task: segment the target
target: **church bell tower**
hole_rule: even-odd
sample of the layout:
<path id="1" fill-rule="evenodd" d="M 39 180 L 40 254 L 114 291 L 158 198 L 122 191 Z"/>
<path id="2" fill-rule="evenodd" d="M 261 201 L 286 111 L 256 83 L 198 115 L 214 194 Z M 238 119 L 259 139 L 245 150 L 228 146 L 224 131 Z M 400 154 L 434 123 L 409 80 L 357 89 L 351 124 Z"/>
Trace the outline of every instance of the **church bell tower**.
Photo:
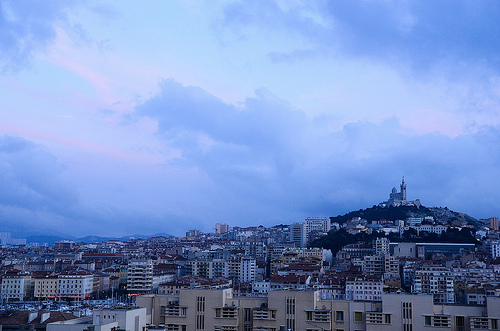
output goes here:
<path id="1" fill-rule="evenodd" d="M 400 187 L 401 189 L 400 194 L 401 192 L 401 200 L 405 201 L 407 200 L 406 183 L 405 185 L 404 175 L 402 178 L 402 182 Z"/>

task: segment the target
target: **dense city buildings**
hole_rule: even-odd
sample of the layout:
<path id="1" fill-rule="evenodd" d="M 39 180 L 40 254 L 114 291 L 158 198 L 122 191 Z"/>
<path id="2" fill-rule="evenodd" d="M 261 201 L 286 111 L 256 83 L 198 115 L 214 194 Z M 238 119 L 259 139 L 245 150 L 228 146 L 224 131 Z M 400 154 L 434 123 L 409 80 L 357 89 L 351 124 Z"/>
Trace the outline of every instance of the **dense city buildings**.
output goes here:
<path id="1" fill-rule="evenodd" d="M 368 220 L 356 215 L 339 223 L 324 217 L 308 217 L 302 221 L 270 227 L 239 227 L 216 223 L 212 234 L 196 229 L 189 230 L 184 238 L 160 237 L 92 242 L 61 240 L 52 245 L 24 243 L 10 240 L 11 236 L 4 233 L 1 250 L 0 323 L 6 331 L 26 324 L 37 330 L 221 330 L 267 331 L 272 330 L 314 331 L 325 330 L 466 330 L 497 329 L 500 316 L 500 236 L 497 230 L 498 219 L 493 218 L 472 224 L 437 217 L 414 215 L 390 221 L 385 218 Z M 418 204 L 407 200 L 404 179 L 399 192 L 394 189 L 390 196 L 391 206 L 377 206 L 382 210 L 401 207 L 420 208 Z M 332 238 L 330 249 L 314 247 L 325 238 Z M 69 320 L 65 312 L 72 312 Z"/>

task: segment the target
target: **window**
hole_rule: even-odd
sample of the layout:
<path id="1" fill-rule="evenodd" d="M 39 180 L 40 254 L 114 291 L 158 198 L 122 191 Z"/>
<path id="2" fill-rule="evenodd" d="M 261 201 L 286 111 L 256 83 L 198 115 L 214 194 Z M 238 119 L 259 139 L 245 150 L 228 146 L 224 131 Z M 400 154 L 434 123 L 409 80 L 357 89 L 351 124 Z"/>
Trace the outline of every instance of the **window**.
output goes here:
<path id="1" fill-rule="evenodd" d="M 252 320 L 252 316 L 251 309 L 249 308 L 245 308 L 244 311 L 244 322 L 251 322 Z"/>
<path id="2" fill-rule="evenodd" d="M 431 316 L 425 316 L 425 325 L 427 326 L 431 326 L 432 322 L 431 324 Z"/>
<path id="3" fill-rule="evenodd" d="M 340 322 L 344 322 L 344 311 L 336 311 L 335 317 L 335 321 Z"/>
<path id="4" fill-rule="evenodd" d="M 363 320 L 363 313 L 361 312 L 354 312 L 354 321 L 357 322 L 362 322 Z"/>
<path id="5" fill-rule="evenodd" d="M 385 314 L 384 316 L 384 320 L 385 324 L 391 324 L 391 315 L 389 314 Z"/>

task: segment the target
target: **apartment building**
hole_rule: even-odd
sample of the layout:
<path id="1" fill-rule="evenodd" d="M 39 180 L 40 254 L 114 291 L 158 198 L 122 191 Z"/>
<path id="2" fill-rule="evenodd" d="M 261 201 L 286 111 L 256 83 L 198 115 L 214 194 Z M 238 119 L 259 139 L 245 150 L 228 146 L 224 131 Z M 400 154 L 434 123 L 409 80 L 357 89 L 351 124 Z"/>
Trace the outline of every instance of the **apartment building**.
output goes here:
<path id="1" fill-rule="evenodd" d="M 233 296 L 232 289 L 216 290 L 181 290 L 179 296 L 161 296 L 155 295 L 141 296 L 137 298 L 137 305 L 147 309 L 147 314 L 151 315 L 153 324 L 163 324 L 167 330 L 188 330 L 199 331 L 203 330 L 234 331 L 279 331 L 281 326 L 285 326 L 285 330 L 298 331 L 351 331 L 362 330 L 366 331 L 421 330 L 432 331 L 445 330 L 454 331 L 499 330 L 500 310 L 500 297 L 487 297 L 485 306 L 477 306 L 434 303 L 433 295 L 389 294 L 381 294 L 381 301 L 327 300 L 321 299 L 318 291 L 270 291 L 268 297 L 251 298 Z"/>
<path id="2" fill-rule="evenodd" d="M 78 298 L 83 299 L 88 297 L 92 294 L 94 287 L 94 275 L 86 270 L 78 269 L 69 269 L 62 272 L 58 275 L 58 292 L 57 296 L 65 298 Z"/>
<path id="3" fill-rule="evenodd" d="M 18 301 L 29 300 L 33 295 L 32 291 L 33 287 L 33 280 L 31 276 L 18 270 L 8 272 L 2 277 L 1 284 L 1 290 L 0 294 L 2 300 L 11 301 Z"/>
<path id="4" fill-rule="evenodd" d="M 198 260 L 188 261 L 186 269 L 186 274 L 206 278 L 229 278 L 236 283 L 256 281 L 257 272 L 257 264 L 256 259 L 248 256 L 241 257 L 237 257 L 227 260 L 223 259 L 205 260 Z"/>
<path id="5" fill-rule="evenodd" d="M 452 274 L 450 270 L 444 267 L 436 266 L 424 266 L 415 270 L 412 292 L 416 294 L 433 294 L 435 303 L 455 303 L 454 292 L 454 282 Z"/>
<path id="6" fill-rule="evenodd" d="M 57 296 L 59 292 L 59 281 L 58 276 L 53 275 L 55 276 L 37 277 L 34 278 L 34 296 L 37 298 L 53 298 Z"/>
<path id="7" fill-rule="evenodd" d="M 382 297 L 383 291 L 383 282 L 378 280 L 373 280 L 362 278 L 356 278 L 351 280 L 346 281 L 346 289 L 345 291 L 346 295 L 346 299 L 351 300 L 374 301 L 380 301 Z"/>
<path id="8" fill-rule="evenodd" d="M 375 255 L 382 255 L 389 254 L 390 243 L 388 239 L 384 237 L 380 237 L 382 238 L 376 238 L 375 243 L 374 241 Z"/>
<path id="9" fill-rule="evenodd" d="M 127 292 L 137 294 L 151 293 L 153 285 L 153 265 L 151 260 L 133 259 L 129 261 L 127 269 Z"/>

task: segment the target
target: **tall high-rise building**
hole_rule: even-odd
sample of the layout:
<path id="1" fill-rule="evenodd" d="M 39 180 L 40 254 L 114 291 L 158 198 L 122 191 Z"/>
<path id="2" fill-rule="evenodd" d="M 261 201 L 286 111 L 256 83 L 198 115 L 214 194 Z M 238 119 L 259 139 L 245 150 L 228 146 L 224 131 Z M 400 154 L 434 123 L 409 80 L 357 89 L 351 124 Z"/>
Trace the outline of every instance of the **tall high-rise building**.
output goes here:
<path id="1" fill-rule="evenodd" d="M 150 293 L 152 289 L 153 283 L 153 265 L 151 260 L 141 259 L 134 259 L 129 261 L 128 265 L 127 280 L 127 291 L 130 293 Z"/>
<path id="2" fill-rule="evenodd" d="M 290 226 L 290 241 L 291 241 L 298 247 L 302 247 L 304 243 L 303 241 L 304 235 L 304 224 L 298 222 L 291 225 Z"/>
<path id="3" fill-rule="evenodd" d="M 304 222 L 300 223 L 295 223 L 290 226 L 290 241 L 294 242 L 297 246 L 301 247 L 305 247 L 316 237 L 321 236 L 331 230 L 331 223 L 329 217 L 307 217 Z"/>
<path id="4" fill-rule="evenodd" d="M 488 219 L 489 223 L 489 228 L 493 230 L 498 231 L 499 229 L 499 219 L 496 217 L 492 217 Z"/>
<path id="5" fill-rule="evenodd" d="M 216 223 L 215 228 L 215 234 L 219 234 L 220 235 L 228 233 L 229 229 L 229 228 L 228 224 Z"/>
<path id="6" fill-rule="evenodd" d="M 304 222 L 304 228 L 303 232 L 304 238 L 303 243 L 303 247 L 307 246 L 311 241 L 311 234 L 314 232 L 322 234 L 328 233 L 331 229 L 331 223 L 329 217 L 307 217 Z"/>

